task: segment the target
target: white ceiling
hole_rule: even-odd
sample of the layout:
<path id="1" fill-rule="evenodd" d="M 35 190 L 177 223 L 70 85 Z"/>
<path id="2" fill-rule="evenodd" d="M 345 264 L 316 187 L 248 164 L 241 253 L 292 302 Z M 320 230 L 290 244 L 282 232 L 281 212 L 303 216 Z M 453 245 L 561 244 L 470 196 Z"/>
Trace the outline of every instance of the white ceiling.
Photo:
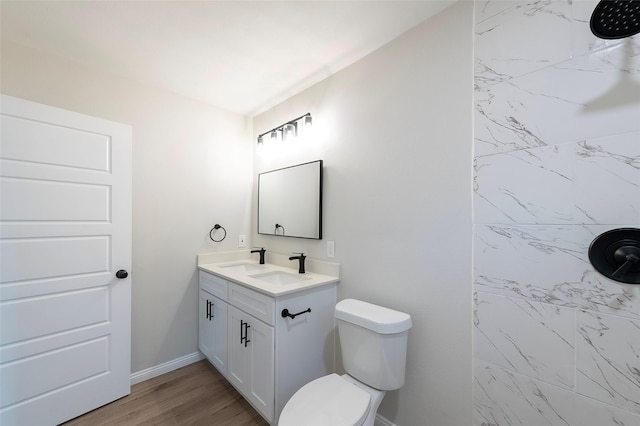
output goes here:
<path id="1" fill-rule="evenodd" d="M 2 38 L 10 41 L 97 66 L 107 71 L 181 94 L 236 113 L 253 116 L 269 108 L 354 62 L 452 4 L 456 0 L 386 1 L 186 1 L 4 1 L 0 3 Z"/>

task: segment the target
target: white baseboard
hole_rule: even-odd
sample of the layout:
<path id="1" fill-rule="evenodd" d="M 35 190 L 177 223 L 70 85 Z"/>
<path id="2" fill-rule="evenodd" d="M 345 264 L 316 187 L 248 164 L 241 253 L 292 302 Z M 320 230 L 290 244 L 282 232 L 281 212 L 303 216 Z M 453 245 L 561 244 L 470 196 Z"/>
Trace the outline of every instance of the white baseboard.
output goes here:
<path id="1" fill-rule="evenodd" d="M 397 426 L 379 414 L 376 414 L 376 416 L 374 426 Z"/>
<path id="2" fill-rule="evenodd" d="M 206 357 L 199 351 L 193 353 L 156 366 L 145 369 L 131 374 L 130 381 L 131 385 L 133 385 L 158 376 L 199 361 Z"/>

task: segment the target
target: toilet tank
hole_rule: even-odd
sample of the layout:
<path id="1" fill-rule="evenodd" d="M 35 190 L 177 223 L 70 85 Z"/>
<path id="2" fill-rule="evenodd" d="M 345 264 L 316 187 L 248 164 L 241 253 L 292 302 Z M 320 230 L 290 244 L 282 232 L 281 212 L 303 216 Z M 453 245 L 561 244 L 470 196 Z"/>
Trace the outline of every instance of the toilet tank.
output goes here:
<path id="1" fill-rule="evenodd" d="M 411 318 L 408 314 L 358 300 L 352 299 L 346 299 L 339 302 L 336 306 L 335 311 L 341 348 L 343 365 L 348 374 L 371 387 L 381 390 L 393 390 L 404 386 L 408 330 L 412 327 Z"/>

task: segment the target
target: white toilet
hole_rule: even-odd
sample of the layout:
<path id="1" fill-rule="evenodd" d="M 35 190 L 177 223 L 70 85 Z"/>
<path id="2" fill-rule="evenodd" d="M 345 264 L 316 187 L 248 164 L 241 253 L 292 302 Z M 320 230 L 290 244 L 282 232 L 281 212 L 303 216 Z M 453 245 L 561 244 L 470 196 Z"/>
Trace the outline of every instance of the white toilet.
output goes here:
<path id="1" fill-rule="evenodd" d="M 331 374 L 317 379 L 305 385 L 294 394 L 284 407 L 277 426 L 373 426 L 377 410 L 387 390 L 394 390 L 403 386 L 405 378 L 406 355 L 408 331 L 412 325 L 411 319 L 408 314 L 353 299 L 344 299 L 337 304 L 335 310 L 342 353 L 343 366 L 347 373 L 342 376 Z"/>

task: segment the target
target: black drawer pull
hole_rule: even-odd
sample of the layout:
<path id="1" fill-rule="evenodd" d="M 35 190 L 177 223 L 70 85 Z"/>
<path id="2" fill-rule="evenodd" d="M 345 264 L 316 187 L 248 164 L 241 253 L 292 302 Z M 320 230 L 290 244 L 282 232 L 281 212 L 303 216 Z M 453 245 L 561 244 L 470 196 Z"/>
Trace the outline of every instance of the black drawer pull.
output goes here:
<path id="1" fill-rule="evenodd" d="M 212 301 L 207 300 L 207 312 L 206 317 L 210 322 L 214 316 L 213 309 L 214 305 Z"/>
<path id="2" fill-rule="evenodd" d="M 240 344 L 244 344 L 245 348 L 250 341 L 248 338 L 248 329 L 250 326 L 248 323 L 241 320 L 240 340 Z"/>

